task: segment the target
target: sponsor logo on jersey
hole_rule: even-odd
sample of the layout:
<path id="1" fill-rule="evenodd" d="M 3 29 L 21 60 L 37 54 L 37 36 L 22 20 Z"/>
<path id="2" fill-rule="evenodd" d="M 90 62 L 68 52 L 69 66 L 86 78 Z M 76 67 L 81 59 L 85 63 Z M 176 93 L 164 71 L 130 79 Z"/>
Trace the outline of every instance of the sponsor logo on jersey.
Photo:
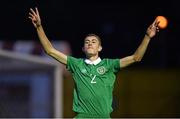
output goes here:
<path id="1" fill-rule="evenodd" d="M 97 68 L 97 72 L 102 75 L 103 74 L 105 73 L 106 69 L 104 66 L 99 67 Z"/>

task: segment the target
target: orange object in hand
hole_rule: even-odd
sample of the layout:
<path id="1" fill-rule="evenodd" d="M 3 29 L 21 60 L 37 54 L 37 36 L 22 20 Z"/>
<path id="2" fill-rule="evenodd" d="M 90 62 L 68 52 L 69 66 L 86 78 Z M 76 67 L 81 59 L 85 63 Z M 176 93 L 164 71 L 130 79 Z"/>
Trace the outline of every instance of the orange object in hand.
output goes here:
<path id="1" fill-rule="evenodd" d="M 156 19 L 159 23 L 158 26 L 160 29 L 165 29 L 167 27 L 168 23 L 168 21 L 166 17 L 162 16 L 157 16 Z"/>

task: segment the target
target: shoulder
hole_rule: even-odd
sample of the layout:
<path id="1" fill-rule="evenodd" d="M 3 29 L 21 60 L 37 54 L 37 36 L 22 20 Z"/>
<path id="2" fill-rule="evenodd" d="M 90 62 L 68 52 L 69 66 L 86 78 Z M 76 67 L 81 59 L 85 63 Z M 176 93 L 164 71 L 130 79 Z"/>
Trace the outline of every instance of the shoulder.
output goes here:
<path id="1" fill-rule="evenodd" d="M 76 58 L 72 56 L 68 56 L 67 58 L 67 62 L 70 63 L 72 62 L 77 63 L 84 62 L 84 59 L 82 58 Z"/>
<path id="2" fill-rule="evenodd" d="M 117 59 L 105 58 L 101 60 L 103 61 L 102 62 L 109 64 L 112 64 L 114 62 L 119 62 L 119 59 L 115 58 Z"/>
<path id="3" fill-rule="evenodd" d="M 109 58 L 105 58 L 102 60 L 103 64 L 104 64 L 112 68 L 113 67 L 119 67 L 120 65 L 120 59 L 116 58 L 113 59 Z"/>

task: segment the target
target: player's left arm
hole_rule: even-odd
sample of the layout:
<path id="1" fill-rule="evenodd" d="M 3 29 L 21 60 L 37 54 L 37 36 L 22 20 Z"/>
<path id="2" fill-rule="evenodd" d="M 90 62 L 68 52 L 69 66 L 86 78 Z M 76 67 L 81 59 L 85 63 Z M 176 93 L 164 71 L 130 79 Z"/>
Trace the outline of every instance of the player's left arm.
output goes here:
<path id="1" fill-rule="evenodd" d="M 134 53 L 134 54 L 120 59 L 120 68 L 123 68 L 130 65 L 131 64 L 135 63 L 136 62 L 140 62 L 145 53 L 146 50 L 151 39 L 152 38 L 157 34 L 155 33 L 159 31 L 158 25 L 159 23 L 156 19 L 147 29 L 146 33 L 141 43 L 137 49 Z"/>

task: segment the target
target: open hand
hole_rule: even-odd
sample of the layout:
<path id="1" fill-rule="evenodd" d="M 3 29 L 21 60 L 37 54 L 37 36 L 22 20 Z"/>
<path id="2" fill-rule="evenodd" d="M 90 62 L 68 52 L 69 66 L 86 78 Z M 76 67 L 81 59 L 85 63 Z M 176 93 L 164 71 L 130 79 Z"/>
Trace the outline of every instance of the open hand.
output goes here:
<path id="1" fill-rule="evenodd" d="M 29 20 L 30 18 L 35 28 L 39 28 L 37 27 L 41 26 L 41 21 L 39 13 L 37 8 L 35 8 L 35 12 L 31 7 L 30 9 L 29 16 Z"/>

